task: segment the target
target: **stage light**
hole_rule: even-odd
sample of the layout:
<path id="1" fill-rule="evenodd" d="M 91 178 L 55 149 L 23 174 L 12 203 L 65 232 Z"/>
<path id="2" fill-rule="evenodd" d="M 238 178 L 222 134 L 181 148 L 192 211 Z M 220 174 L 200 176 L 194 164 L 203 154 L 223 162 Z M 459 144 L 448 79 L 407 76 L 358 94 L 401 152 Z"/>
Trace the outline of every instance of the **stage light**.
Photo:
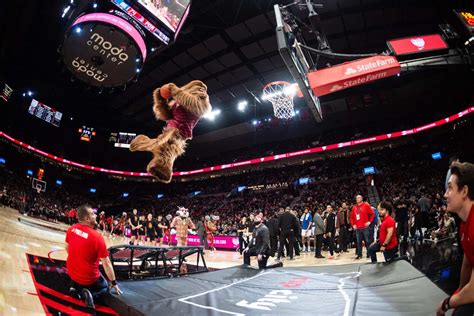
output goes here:
<path id="1" fill-rule="evenodd" d="M 76 33 L 81 33 L 81 31 L 82 31 L 80 27 L 76 27 L 75 30 Z"/>
<path id="2" fill-rule="evenodd" d="M 140 60 L 138 57 L 136 60 L 137 63 L 141 61 Z"/>
<path id="3" fill-rule="evenodd" d="M 63 11 L 63 13 L 61 17 L 64 18 L 67 13 L 70 9 L 70 6 L 67 6 Z"/>
<path id="4" fill-rule="evenodd" d="M 152 47 L 151 50 L 153 53 L 155 51 L 155 47 Z"/>
<path id="5" fill-rule="evenodd" d="M 121 195 L 125 198 L 127 198 L 129 195 L 129 193 L 127 192 L 125 192 Z"/>
<path id="6" fill-rule="evenodd" d="M 141 70 L 137 68 L 136 71 L 136 73 L 139 73 L 140 71 Z"/>
<path id="7" fill-rule="evenodd" d="M 61 186 L 62 184 L 62 180 L 56 180 L 56 185 Z"/>
<path id="8" fill-rule="evenodd" d="M 93 6 L 93 8 L 97 8 L 98 4 L 97 6 L 97 3 L 94 3 Z"/>
<path id="9" fill-rule="evenodd" d="M 158 194 L 157 197 L 157 199 L 161 199 L 164 195 L 165 194 Z"/>
<path id="10" fill-rule="evenodd" d="M 258 124 L 257 120 L 253 120 L 252 122 L 252 126 L 253 124 L 254 126 Z"/>
<path id="11" fill-rule="evenodd" d="M 90 188 L 90 193 L 96 193 L 96 189 L 94 188 Z"/>
<path id="12" fill-rule="evenodd" d="M 240 101 L 237 106 L 237 107 L 240 112 L 244 112 L 248 104 L 248 103 L 245 99 L 244 101 Z"/>
<path id="13" fill-rule="evenodd" d="M 210 112 L 209 112 L 203 116 L 206 119 L 212 121 L 214 121 L 217 115 L 218 116 L 221 112 L 221 110 L 220 109 L 216 109 L 214 110 Z"/>
<path id="14" fill-rule="evenodd" d="M 298 110 L 296 110 L 296 114 L 299 115 L 300 111 Z"/>
<path id="15" fill-rule="evenodd" d="M 26 97 L 26 93 L 21 94 L 24 96 L 22 97 Z"/>
<path id="16" fill-rule="evenodd" d="M 33 92 L 31 91 L 29 91 L 27 92 L 28 96 L 32 96 L 33 94 Z"/>

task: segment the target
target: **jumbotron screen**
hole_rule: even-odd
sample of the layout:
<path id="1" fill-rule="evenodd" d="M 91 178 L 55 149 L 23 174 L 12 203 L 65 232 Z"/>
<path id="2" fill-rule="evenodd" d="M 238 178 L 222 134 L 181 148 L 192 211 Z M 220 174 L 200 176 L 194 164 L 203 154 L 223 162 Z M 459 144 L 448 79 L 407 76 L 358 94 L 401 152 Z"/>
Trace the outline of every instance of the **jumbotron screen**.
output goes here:
<path id="1" fill-rule="evenodd" d="M 154 16 L 162 22 L 173 31 L 176 32 L 180 23 L 184 16 L 187 8 L 190 2 L 189 0 L 138 0 L 138 3 L 141 5 Z"/>
<path id="2" fill-rule="evenodd" d="M 59 127 L 61 121 L 62 115 L 62 113 L 51 108 L 41 103 L 34 99 L 32 99 L 28 112 L 29 113 L 57 127 Z"/>
<path id="3" fill-rule="evenodd" d="M 136 136 L 136 134 L 135 133 L 131 133 L 119 132 L 118 135 L 114 133 L 112 134 L 115 134 L 115 140 L 114 147 L 123 148 L 130 148 L 130 144 Z"/>

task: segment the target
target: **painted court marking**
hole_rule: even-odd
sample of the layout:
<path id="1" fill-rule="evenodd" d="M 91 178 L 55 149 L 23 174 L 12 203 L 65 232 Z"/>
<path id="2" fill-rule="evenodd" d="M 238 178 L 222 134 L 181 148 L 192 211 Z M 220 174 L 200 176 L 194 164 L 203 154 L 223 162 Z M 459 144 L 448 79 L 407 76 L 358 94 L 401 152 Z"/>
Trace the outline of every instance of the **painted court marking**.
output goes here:
<path id="1" fill-rule="evenodd" d="M 201 308 L 232 315 L 245 316 L 245 314 L 219 309 L 211 306 L 199 304 L 197 303 L 188 301 L 188 300 L 211 293 L 219 291 L 233 286 L 239 284 L 255 279 L 264 275 L 271 274 L 293 274 L 301 276 L 320 276 L 324 275 L 329 276 L 335 276 L 350 275 L 345 277 L 339 278 L 337 287 L 343 298 L 345 302 L 344 312 L 344 316 L 349 316 L 351 300 L 348 294 L 344 289 L 345 283 L 348 279 L 354 278 L 358 278 L 362 273 L 359 271 L 337 273 L 333 274 L 323 273 L 316 273 L 296 271 L 265 271 L 259 273 L 255 276 L 237 281 L 233 283 L 210 290 L 190 296 L 181 298 L 177 300 L 183 303 L 188 304 Z"/>

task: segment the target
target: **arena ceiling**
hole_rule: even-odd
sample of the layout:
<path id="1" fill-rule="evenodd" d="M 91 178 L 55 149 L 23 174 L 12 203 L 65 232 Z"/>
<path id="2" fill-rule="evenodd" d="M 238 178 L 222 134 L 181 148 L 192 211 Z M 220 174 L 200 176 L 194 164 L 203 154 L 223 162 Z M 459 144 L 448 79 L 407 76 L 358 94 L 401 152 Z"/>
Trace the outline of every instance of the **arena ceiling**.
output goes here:
<path id="1" fill-rule="evenodd" d="M 213 107 L 221 109 L 222 113 L 214 122 L 202 121 L 194 132 L 198 135 L 272 114 L 270 104 L 257 104 L 244 114 L 236 110 L 236 103 L 244 98 L 254 103 L 249 91 L 259 96 L 264 85 L 275 80 L 292 80 L 277 50 L 273 7 L 275 3 L 286 4 L 291 1 L 263 0 L 195 0 L 188 20 L 176 44 L 147 62 L 137 83 L 129 86 L 125 91 L 108 94 L 84 90 L 69 80 L 70 76 L 58 62 L 59 56 L 57 50 L 65 23 L 60 17 L 66 1 L 16 0 L 2 3 L 0 38 L 0 77 L 18 91 L 31 88 L 39 100 L 54 107 L 83 124 L 105 129 L 144 132 L 157 132 L 159 128 L 151 112 L 151 93 L 153 89 L 167 82 L 182 84 L 194 79 L 203 80 L 208 86 Z M 325 7 L 318 10 L 326 33 L 333 51 L 344 53 L 358 53 L 381 52 L 386 49 L 386 40 L 400 37 L 438 32 L 438 23 L 444 23 L 451 13 L 451 9 L 473 6 L 472 1 L 416 0 L 319 0 Z M 446 106 L 439 101 L 440 93 L 450 93 L 439 88 L 442 82 L 451 83 L 455 93 L 465 99 L 472 99 L 473 73 L 455 69 L 402 76 L 398 81 L 388 80 L 375 86 L 382 91 L 389 91 L 392 86 L 402 87 L 401 93 L 386 95 L 402 109 L 411 107 L 415 101 L 429 109 Z M 345 98 L 354 94 L 374 96 L 374 89 L 362 87 L 322 98 L 323 113 L 350 111 Z M 419 85 L 408 83 L 421 80 L 428 92 L 421 97 L 412 98 L 419 90 Z M 355 99 L 353 109 L 363 108 L 367 98 L 363 97 Z M 333 106 L 343 99 L 345 105 L 334 111 Z M 304 104 L 299 100 L 296 106 L 303 108 Z M 460 109 L 467 104 L 459 104 Z"/>

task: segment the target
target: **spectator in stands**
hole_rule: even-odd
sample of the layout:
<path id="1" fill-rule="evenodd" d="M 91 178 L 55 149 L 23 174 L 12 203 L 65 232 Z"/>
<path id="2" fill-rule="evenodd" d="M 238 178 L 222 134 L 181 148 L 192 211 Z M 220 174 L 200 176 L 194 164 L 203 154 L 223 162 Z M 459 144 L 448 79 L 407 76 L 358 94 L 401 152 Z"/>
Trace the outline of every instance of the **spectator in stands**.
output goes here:
<path id="1" fill-rule="evenodd" d="M 386 262 L 390 262 L 394 260 L 397 254 L 398 250 L 398 241 L 396 233 L 396 227 L 394 219 L 390 215 L 393 210 L 393 206 L 388 201 L 383 201 L 379 203 L 377 208 L 379 212 L 379 216 L 381 220 L 381 223 L 379 233 L 379 240 L 370 245 L 368 252 L 372 263 L 377 263 L 377 259 L 376 254 L 379 251 L 383 253 Z"/>
<path id="2" fill-rule="evenodd" d="M 369 246 L 369 230 L 368 228 L 370 224 L 374 219 L 374 213 L 372 209 L 368 203 L 364 202 L 361 195 L 356 195 L 356 205 L 352 208 L 351 215 L 351 224 L 353 228 L 356 232 L 357 244 L 357 255 L 355 259 L 362 259 L 362 241 L 364 241 L 367 251 Z"/>
<path id="3" fill-rule="evenodd" d="M 464 256 L 461 270 L 460 283 L 457 291 L 451 296 L 443 300 L 439 305 L 437 311 L 437 315 L 443 315 L 451 308 L 455 309 L 453 315 L 470 315 L 474 314 L 474 164 L 468 163 L 453 163 L 451 170 L 451 175 L 448 182 L 448 188 L 444 196 L 447 201 L 447 210 L 458 215 L 462 221 L 460 229 L 461 239 L 464 251 Z"/>
<path id="4" fill-rule="evenodd" d="M 84 205 L 77 208 L 77 216 L 79 223 L 75 224 L 68 229 L 66 236 L 66 250 L 68 254 L 66 265 L 68 274 L 73 282 L 72 291 L 77 290 L 85 301 L 88 307 L 94 308 L 94 299 L 97 299 L 109 290 L 109 286 L 107 281 L 101 274 L 99 270 L 99 260 L 101 261 L 105 272 L 111 283 L 111 288 L 115 289 L 116 293 L 120 295 L 122 293 L 116 281 L 114 270 L 102 235 L 95 231 L 94 229 L 97 224 L 96 219 L 96 215 L 90 206 Z"/>

